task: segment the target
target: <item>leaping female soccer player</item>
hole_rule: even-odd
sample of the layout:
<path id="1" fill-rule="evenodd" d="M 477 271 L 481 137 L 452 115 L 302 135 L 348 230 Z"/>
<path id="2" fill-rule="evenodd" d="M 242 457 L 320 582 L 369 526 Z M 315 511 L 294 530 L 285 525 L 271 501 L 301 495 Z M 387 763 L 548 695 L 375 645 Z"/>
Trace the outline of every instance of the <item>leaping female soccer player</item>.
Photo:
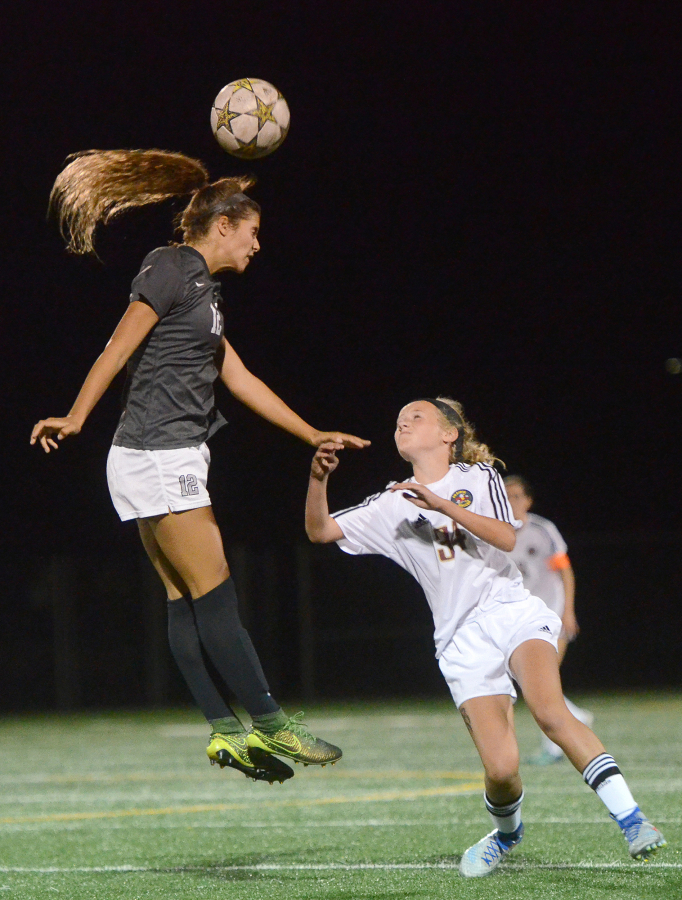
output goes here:
<path id="1" fill-rule="evenodd" d="M 122 520 L 136 519 L 142 542 L 167 591 L 169 643 L 175 659 L 195 699 L 212 727 L 207 753 L 211 761 L 237 769 L 255 780 L 283 781 L 294 773 L 272 753 L 309 764 L 335 762 L 341 755 L 340 749 L 313 736 L 297 715 L 289 718 L 271 695 L 257 655 L 238 613 L 237 598 L 206 486 L 210 456 L 205 442 L 225 422 L 214 406 L 213 382 L 219 377 L 235 397 L 265 419 L 314 446 L 363 448 L 368 442 L 348 434 L 316 431 L 248 370 L 226 339 L 217 271 L 244 272 L 259 247 L 260 206 L 246 194 L 254 178 L 223 178 L 211 184 L 202 163 L 173 152 L 124 151 L 92 151 L 76 156 L 57 178 L 50 198 L 70 251 L 92 254 L 94 229 L 124 210 L 178 195 L 192 195 L 179 221 L 184 243 L 155 249 L 147 255 L 132 285 L 129 306 L 104 350 L 91 369 L 68 416 L 38 421 L 30 438 L 48 453 L 64 438 L 80 433 L 88 416 L 119 370 L 128 364 L 124 406 L 108 459 L 107 478 L 114 506 Z M 208 673 L 206 656 L 253 719 L 248 734 Z"/>
<path id="2" fill-rule="evenodd" d="M 468 878 L 490 874 L 523 836 L 521 810 L 523 795 L 513 718 L 514 680 L 521 686 L 525 700 L 542 730 L 560 746 L 589 786 L 594 789 L 624 833 L 632 858 L 646 858 L 666 843 L 661 833 L 643 816 L 615 762 L 592 731 L 569 712 L 563 698 L 557 658 L 557 641 L 562 627 L 559 617 L 523 587 L 521 575 L 507 553 L 514 547 L 516 527 L 502 481 L 493 466 L 495 458 L 487 446 L 478 442 L 458 403 L 443 397 L 415 400 L 400 410 L 395 436 L 399 454 L 413 466 L 413 477 L 406 482 L 393 484 L 354 507 L 329 515 L 326 482 L 339 463 L 332 443 L 320 445 L 313 459 L 306 508 L 306 530 L 313 543 L 336 543 L 350 555 L 379 554 L 388 557 L 412 574 L 422 586 L 434 616 L 436 649 L 440 667 L 481 758 L 485 773 L 485 803 L 495 829 L 465 851 L 459 871 Z"/>

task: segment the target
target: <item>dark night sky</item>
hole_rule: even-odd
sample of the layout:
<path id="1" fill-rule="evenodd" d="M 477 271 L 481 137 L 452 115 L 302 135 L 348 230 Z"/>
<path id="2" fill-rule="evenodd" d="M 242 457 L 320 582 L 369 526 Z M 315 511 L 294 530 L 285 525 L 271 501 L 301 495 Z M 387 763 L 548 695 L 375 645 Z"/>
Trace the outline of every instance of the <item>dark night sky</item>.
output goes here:
<path id="1" fill-rule="evenodd" d="M 127 539 L 109 504 L 103 471 L 122 384 L 116 383 L 79 437 L 48 458 L 27 446 L 31 426 L 39 417 L 66 413 L 86 372 L 126 307 L 129 283 L 146 251 L 171 239 L 172 204 L 126 217 L 99 236 L 103 264 L 68 256 L 45 212 L 49 190 L 68 153 L 89 148 L 163 147 L 203 158 L 215 177 L 247 169 L 260 177 L 255 196 L 263 204 L 262 251 L 244 278 L 224 278 L 228 336 L 249 367 L 316 427 L 342 428 L 373 439 L 373 449 L 345 460 L 334 481 L 334 505 L 344 505 L 406 473 L 391 444 L 398 408 L 414 397 L 443 392 L 456 396 L 510 470 L 524 472 L 538 486 L 540 510 L 569 532 L 679 528 L 682 377 L 665 373 L 665 358 L 682 355 L 680 303 L 680 16 L 674 4 L 615 3 L 311 2 L 233 4 L 100 2 L 22 7 L 21 21 L 8 21 L 4 183 L 5 259 L 5 537 L 11 548 L 47 553 L 80 545 L 97 551 Z M 219 395 L 231 425 L 213 441 L 212 492 L 227 537 L 302 534 L 302 506 L 310 451 Z M 263 77 L 280 87 L 292 109 L 291 135 L 273 157 L 245 165 L 220 151 L 207 123 L 213 97 L 230 79 Z"/>

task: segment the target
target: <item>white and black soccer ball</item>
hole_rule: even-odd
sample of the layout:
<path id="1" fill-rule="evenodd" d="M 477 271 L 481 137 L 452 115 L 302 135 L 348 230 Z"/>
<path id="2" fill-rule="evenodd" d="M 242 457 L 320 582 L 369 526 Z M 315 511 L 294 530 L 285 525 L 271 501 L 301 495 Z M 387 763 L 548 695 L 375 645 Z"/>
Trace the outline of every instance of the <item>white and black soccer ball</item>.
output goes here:
<path id="1" fill-rule="evenodd" d="M 250 159 L 263 157 L 271 153 L 281 145 L 289 130 L 290 114 L 287 102 L 275 86 L 261 79 L 245 78 L 228 83 L 216 96 L 211 113 L 211 126 L 216 139 L 224 150 L 237 157 Z"/>

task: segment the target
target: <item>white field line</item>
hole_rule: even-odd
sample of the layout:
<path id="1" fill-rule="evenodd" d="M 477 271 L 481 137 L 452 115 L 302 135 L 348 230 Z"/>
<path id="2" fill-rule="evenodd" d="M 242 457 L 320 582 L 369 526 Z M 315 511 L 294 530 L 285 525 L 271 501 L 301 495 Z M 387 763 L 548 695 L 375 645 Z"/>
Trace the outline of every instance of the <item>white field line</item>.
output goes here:
<path id="1" fill-rule="evenodd" d="M 264 864 L 221 866 L 183 866 L 169 867 L 122 865 L 117 866 L 77 867 L 14 867 L 0 866 L 0 874 L 82 874 L 127 873 L 179 874 L 191 872 L 216 873 L 249 872 L 360 871 L 431 870 L 458 870 L 458 862 L 437 863 L 336 863 Z M 552 863 L 506 862 L 505 867 L 506 871 L 559 870 L 636 870 L 642 868 L 643 863 L 617 861 L 600 863 L 586 861 L 577 863 Z M 650 862 L 645 864 L 645 872 L 660 869 L 682 869 L 682 863 Z"/>
<path id="2" fill-rule="evenodd" d="M 298 822 L 292 825 L 291 820 L 279 822 L 246 822 L 232 823 L 223 821 L 209 822 L 196 820 L 179 822 L 161 821 L 145 818 L 134 822 L 98 821 L 96 827 L 111 830 L 128 830 L 132 828 L 150 830 L 197 829 L 243 830 L 288 830 L 346 828 L 352 829 L 367 828 L 421 828 L 486 827 L 485 817 L 482 812 L 480 817 L 466 819 L 454 817 L 446 819 L 389 820 L 371 819 L 330 821 Z M 544 818 L 524 816 L 524 824 L 528 826 L 576 826 L 580 827 L 603 826 L 613 830 L 613 823 L 604 817 L 584 818 L 550 817 Z M 54 831 L 74 831 L 90 827 L 92 823 L 87 821 L 73 822 L 48 822 L 5 825 L 0 826 L 0 833 L 21 833 L 47 830 Z M 656 824 L 663 826 L 682 826 L 682 817 L 657 817 Z"/>

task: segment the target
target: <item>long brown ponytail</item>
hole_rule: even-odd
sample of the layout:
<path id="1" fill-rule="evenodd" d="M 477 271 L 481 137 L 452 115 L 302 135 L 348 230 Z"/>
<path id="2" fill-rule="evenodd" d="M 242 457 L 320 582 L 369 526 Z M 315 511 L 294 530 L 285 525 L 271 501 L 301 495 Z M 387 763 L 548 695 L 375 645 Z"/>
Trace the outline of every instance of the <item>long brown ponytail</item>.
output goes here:
<path id="1" fill-rule="evenodd" d="M 462 404 L 448 397 L 438 396 L 438 400 L 454 409 L 463 423 L 463 440 L 461 452 L 457 452 L 454 444 L 452 445 L 450 462 L 481 463 L 493 464 L 502 461 L 497 458 L 487 445 L 477 440 L 474 425 L 465 418 Z M 452 427 L 444 413 L 439 410 L 438 413 L 445 430 Z"/>
<path id="2" fill-rule="evenodd" d="M 158 202 L 177 196 L 192 194 L 190 202 L 179 217 L 178 226 L 186 240 L 196 240 L 206 234 L 216 216 L 227 215 L 231 222 L 260 212 L 259 205 L 247 197 L 225 206 L 231 196 L 245 191 L 256 182 L 253 176 L 223 178 L 210 185 L 208 172 L 202 162 L 179 153 L 160 150 L 91 150 L 69 156 L 68 164 L 56 179 L 50 195 L 49 212 L 56 215 L 68 250 L 77 254 L 94 253 L 94 232 L 99 223 L 105 224 L 128 209 Z"/>

